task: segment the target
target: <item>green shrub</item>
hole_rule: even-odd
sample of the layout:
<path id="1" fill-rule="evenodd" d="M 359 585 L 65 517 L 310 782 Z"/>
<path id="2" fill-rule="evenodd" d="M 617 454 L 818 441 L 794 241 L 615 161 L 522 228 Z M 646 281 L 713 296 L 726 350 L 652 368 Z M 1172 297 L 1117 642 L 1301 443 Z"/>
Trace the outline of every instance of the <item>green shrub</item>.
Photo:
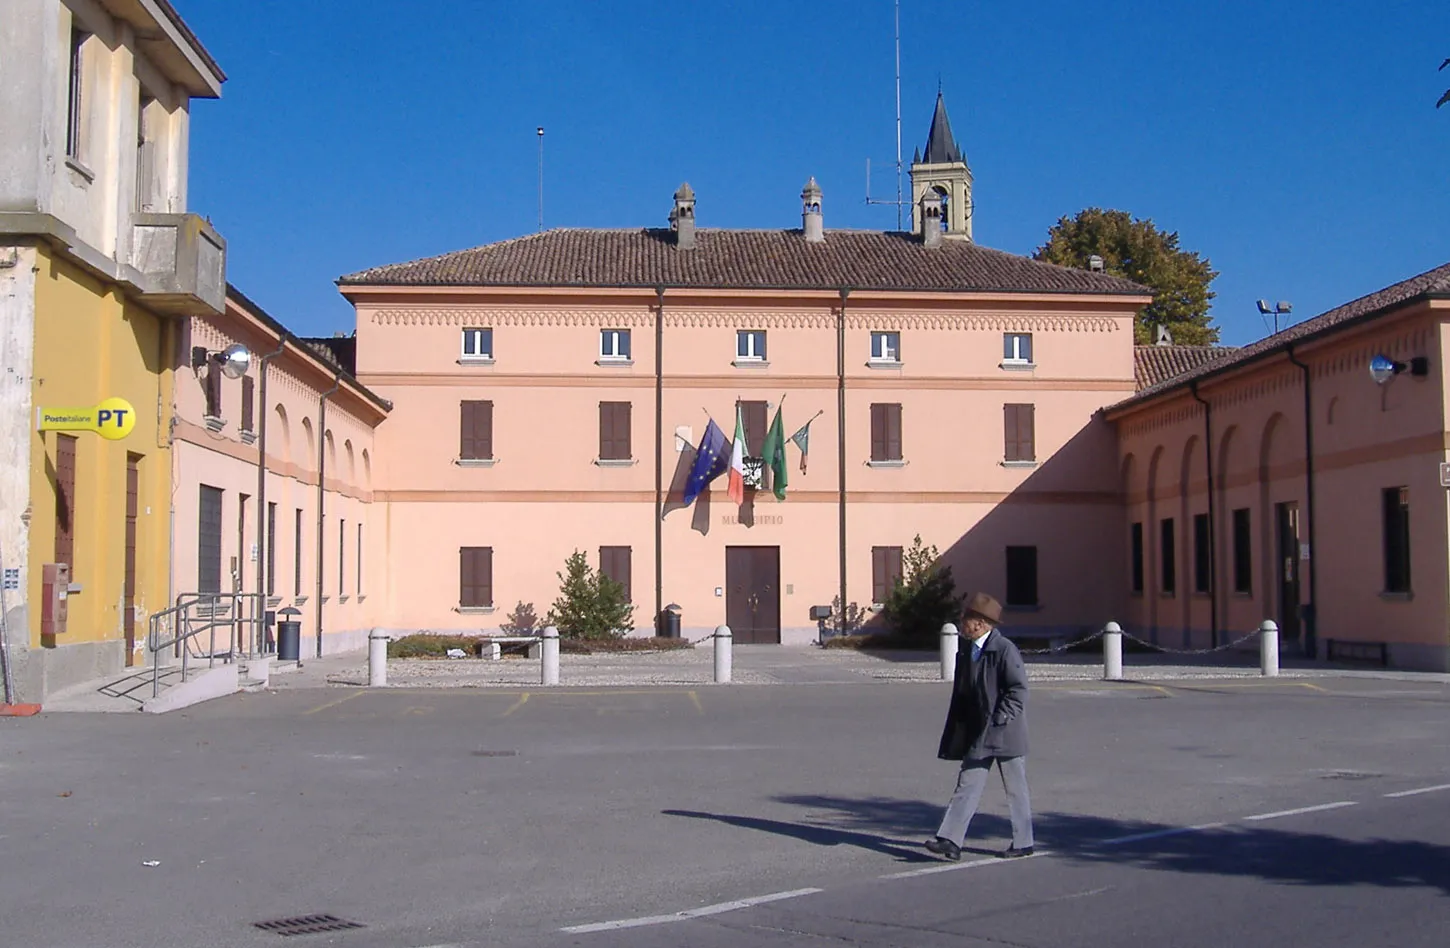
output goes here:
<path id="1" fill-rule="evenodd" d="M 545 625 L 555 625 L 563 639 L 582 639 L 590 642 L 623 638 L 633 627 L 634 606 L 627 601 L 625 587 L 590 567 L 585 554 L 577 550 L 566 560 L 565 571 L 557 574 L 561 582 L 560 593 L 544 621 Z"/>
<path id="2" fill-rule="evenodd" d="M 601 639 L 589 640 L 560 638 L 560 652 L 566 654 L 622 653 L 666 651 L 694 648 L 693 644 L 687 640 L 680 638 L 647 637 L 649 638 L 625 637 L 614 639 Z"/>
<path id="3" fill-rule="evenodd" d="M 938 644 L 929 643 L 920 638 L 907 637 L 895 632 L 877 632 L 875 633 L 853 634 L 828 638 L 823 643 L 823 648 L 834 649 L 866 650 L 889 649 L 928 650 L 938 648 Z"/>
<path id="4" fill-rule="evenodd" d="M 478 636 L 426 634 L 414 634 L 390 641 L 387 648 L 388 658 L 445 658 L 449 649 L 459 648 L 472 657 L 477 657 L 481 652 L 481 640 Z"/>
<path id="5" fill-rule="evenodd" d="M 903 556 L 903 576 L 897 581 L 883 609 L 883 616 L 891 631 L 922 648 L 937 643 L 941 628 L 946 623 L 959 621 L 963 601 L 956 591 L 950 567 L 940 563 L 940 554 L 935 546 L 924 546 L 918 534 L 912 546 Z"/>

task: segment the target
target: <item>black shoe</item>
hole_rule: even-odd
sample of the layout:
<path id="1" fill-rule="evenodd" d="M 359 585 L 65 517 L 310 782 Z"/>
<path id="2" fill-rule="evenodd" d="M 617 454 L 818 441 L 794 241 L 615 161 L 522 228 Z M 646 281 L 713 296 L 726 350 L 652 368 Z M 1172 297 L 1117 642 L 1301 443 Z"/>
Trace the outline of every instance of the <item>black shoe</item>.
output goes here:
<path id="1" fill-rule="evenodd" d="M 961 850 L 958 845 L 942 837 L 936 837 L 925 842 L 925 847 L 931 852 L 942 856 L 951 861 L 959 861 L 961 856 Z"/>
<path id="2" fill-rule="evenodd" d="M 1028 846 L 1020 849 L 1013 845 L 999 854 L 1001 858 L 1020 858 L 1034 855 L 1034 846 Z"/>

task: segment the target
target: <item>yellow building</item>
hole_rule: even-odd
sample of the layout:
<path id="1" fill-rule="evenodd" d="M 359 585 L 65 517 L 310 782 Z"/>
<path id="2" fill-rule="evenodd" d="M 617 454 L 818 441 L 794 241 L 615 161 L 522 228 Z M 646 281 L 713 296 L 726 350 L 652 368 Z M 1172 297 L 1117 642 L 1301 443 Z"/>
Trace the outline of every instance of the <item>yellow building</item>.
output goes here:
<path id="1" fill-rule="evenodd" d="M 5 371 L 0 390 L 0 555 L 3 559 L 8 703 L 41 703 L 55 691 L 144 662 L 147 618 L 168 605 L 171 534 L 173 379 L 176 366 L 190 363 L 191 352 L 179 352 L 184 316 L 222 312 L 225 298 L 225 244 L 204 220 L 185 212 L 190 99 L 218 97 L 224 74 L 165 0 L 87 3 L 39 0 L 18 7 L 0 40 L 0 59 L 8 63 L 6 87 L 0 94 L 0 301 L 0 349 Z"/>

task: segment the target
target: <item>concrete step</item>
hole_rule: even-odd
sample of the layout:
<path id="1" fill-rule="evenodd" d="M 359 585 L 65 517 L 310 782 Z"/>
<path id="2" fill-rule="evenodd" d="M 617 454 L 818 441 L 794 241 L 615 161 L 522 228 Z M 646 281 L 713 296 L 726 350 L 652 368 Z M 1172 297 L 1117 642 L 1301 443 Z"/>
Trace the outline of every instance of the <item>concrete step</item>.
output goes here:
<path id="1" fill-rule="evenodd" d="M 163 666 L 156 674 L 157 693 L 153 698 L 153 669 L 149 667 L 133 669 L 123 674 L 94 680 L 53 694 L 44 702 L 42 710 L 46 712 L 132 712 L 140 710 L 161 713 L 237 692 L 240 686 L 238 665 L 218 662 L 210 668 L 202 660 L 188 663 L 186 682 L 182 681 L 180 664 Z"/>

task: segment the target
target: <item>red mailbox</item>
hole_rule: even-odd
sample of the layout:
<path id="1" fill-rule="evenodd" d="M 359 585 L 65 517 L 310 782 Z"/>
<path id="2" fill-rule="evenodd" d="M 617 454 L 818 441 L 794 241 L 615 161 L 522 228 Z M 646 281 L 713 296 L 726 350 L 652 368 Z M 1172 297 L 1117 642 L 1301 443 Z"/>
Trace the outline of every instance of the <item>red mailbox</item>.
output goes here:
<path id="1" fill-rule="evenodd" d="M 44 564 L 42 568 L 42 592 L 41 631 L 42 635 L 56 635 L 66 632 L 68 588 L 70 584 L 70 565 L 62 563 L 56 564 Z"/>

